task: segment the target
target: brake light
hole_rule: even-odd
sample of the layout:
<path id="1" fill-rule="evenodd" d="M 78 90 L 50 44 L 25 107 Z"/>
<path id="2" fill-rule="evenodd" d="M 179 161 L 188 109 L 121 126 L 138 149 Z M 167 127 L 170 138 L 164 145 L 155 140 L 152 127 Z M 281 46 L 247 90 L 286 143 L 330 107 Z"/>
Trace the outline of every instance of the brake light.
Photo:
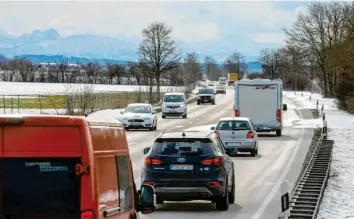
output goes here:
<path id="1" fill-rule="evenodd" d="M 280 124 L 281 122 L 281 111 L 279 108 L 276 112 L 277 118 L 277 120 Z"/>
<path id="2" fill-rule="evenodd" d="M 145 181 L 144 184 L 150 185 L 154 185 L 154 182 L 150 181 Z"/>
<path id="3" fill-rule="evenodd" d="M 145 164 L 146 166 L 157 165 L 161 165 L 163 163 L 160 159 L 154 158 L 153 158 L 147 157 L 149 158 L 145 158 Z"/>
<path id="4" fill-rule="evenodd" d="M 222 162 L 222 158 L 218 157 L 213 157 L 215 158 L 206 159 L 202 160 L 201 163 L 202 164 L 206 165 L 210 165 L 212 164 L 216 166 L 220 166 Z"/>
<path id="5" fill-rule="evenodd" d="M 215 131 L 216 136 L 219 137 L 220 137 L 220 133 L 217 131 Z"/>
<path id="6" fill-rule="evenodd" d="M 247 134 L 247 138 L 254 138 L 254 133 L 251 131 L 250 130 Z"/>
<path id="7" fill-rule="evenodd" d="M 0 117 L 0 125 L 14 125 L 23 124 L 24 122 L 24 117 L 20 116 L 18 117 L 14 116 L 16 117 Z"/>
<path id="8" fill-rule="evenodd" d="M 239 117 L 239 110 L 237 109 L 235 109 L 235 113 L 234 111 L 235 115 L 235 117 Z"/>
<path id="9" fill-rule="evenodd" d="M 81 219 L 95 219 L 96 218 L 93 211 L 89 210 L 91 211 L 85 211 L 81 213 Z"/>
<path id="10" fill-rule="evenodd" d="M 221 183 L 217 181 L 211 181 L 213 182 L 208 182 L 208 185 L 215 187 L 220 187 L 221 185 Z"/>

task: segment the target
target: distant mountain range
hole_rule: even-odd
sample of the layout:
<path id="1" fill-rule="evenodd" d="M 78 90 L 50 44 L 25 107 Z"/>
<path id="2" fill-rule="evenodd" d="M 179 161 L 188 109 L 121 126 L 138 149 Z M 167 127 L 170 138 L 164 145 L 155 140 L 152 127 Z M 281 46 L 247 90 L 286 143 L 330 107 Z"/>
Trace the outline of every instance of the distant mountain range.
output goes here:
<path id="1" fill-rule="evenodd" d="M 35 30 L 28 34 L 24 34 L 20 36 L 15 36 L 0 30 L 0 54 L 4 54 L 7 58 L 18 57 L 26 57 L 31 60 L 37 62 L 57 62 L 63 60 L 64 56 L 67 62 L 71 63 L 75 63 L 79 62 L 84 63 L 95 61 L 102 63 L 123 63 L 127 61 L 136 61 L 138 57 L 136 51 L 140 38 L 115 37 L 101 36 L 85 34 L 79 35 L 73 35 L 66 37 L 62 37 L 55 29 L 51 28 L 43 31 L 39 30 Z M 232 44 L 227 43 L 225 38 L 225 44 L 222 40 L 217 48 L 210 48 L 210 46 L 201 44 L 193 45 L 183 42 L 177 42 L 185 53 L 196 51 L 202 60 L 206 56 L 211 56 L 221 63 L 230 55 L 232 51 L 237 51 Z M 261 71 L 261 68 L 258 62 L 258 56 L 250 56 L 244 55 L 245 60 L 248 62 L 248 72 Z M 222 52 L 217 53 L 218 48 L 222 48 Z"/>

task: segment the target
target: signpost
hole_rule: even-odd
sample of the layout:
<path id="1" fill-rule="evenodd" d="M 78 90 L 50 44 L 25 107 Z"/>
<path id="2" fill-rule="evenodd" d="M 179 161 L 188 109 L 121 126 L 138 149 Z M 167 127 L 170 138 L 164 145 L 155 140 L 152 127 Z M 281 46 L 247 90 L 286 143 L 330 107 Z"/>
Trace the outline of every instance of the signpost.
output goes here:
<path id="1" fill-rule="evenodd" d="M 284 219 L 288 219 L 289 216 L 290 218 L 290 202 L 289 187 L 288 182 L 286 179 L 281 185 L 281 211 L 280 218 Z"/>

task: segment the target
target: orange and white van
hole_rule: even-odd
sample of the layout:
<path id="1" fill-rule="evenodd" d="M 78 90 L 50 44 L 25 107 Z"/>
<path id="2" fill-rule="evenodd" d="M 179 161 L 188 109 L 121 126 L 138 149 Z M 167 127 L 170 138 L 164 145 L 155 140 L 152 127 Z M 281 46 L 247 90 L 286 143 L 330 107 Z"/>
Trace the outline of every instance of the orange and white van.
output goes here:
<path id="1" fill-rule="evenodd" d="M 153 186 L 143 185 L 138 192 L 135 186 L 129 151 L 124 128 L 119 122 L 93 121 L 88 118 L 64 116 L 40 116 L 2 115 L 0 119 L 0 219 L 101 219 L 105 218 L 114 219 L 137 219 L 139 210 L 144 214 L 153 212 L 155 208 L 155 195 Z"/>

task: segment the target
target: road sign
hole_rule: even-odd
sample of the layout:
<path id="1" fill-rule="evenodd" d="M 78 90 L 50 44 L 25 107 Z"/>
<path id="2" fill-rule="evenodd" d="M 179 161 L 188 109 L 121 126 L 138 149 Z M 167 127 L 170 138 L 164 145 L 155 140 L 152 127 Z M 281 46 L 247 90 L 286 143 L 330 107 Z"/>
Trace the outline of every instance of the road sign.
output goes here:
<path id="1" fill-rule="evenodd" d="M 288 218 L 290 215 L 290 211 L 289 213 L 290 207 L 290 202 L 289 187 L 288 182 L 286 179 L 281 185 L 281 212 L 280 217 L 284 218 Z"/>

